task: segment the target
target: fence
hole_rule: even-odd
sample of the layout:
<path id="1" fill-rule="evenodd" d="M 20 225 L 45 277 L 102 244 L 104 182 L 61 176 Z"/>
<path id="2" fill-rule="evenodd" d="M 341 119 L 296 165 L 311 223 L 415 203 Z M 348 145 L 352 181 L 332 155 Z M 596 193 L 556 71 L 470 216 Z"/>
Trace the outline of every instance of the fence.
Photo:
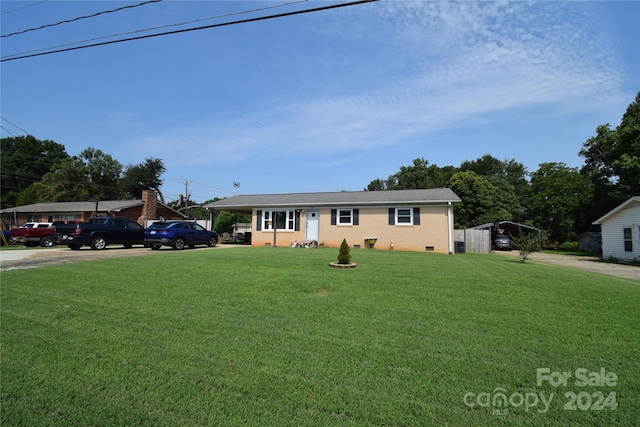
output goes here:
<path id="1" fill-rule="evenodd" d="M 458 253 L 470 252 L 479 253 L 491 253 L 491 239 L 489 230 L 484 230 L 466 229 L 464 230 L 454 230 L 455 252 Z"/>

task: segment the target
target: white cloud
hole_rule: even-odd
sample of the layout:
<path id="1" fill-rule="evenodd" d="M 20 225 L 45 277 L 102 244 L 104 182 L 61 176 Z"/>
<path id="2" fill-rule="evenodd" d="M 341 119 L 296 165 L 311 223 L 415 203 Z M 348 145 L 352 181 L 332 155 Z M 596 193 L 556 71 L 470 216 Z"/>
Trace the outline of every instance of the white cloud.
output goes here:
<path id="1" fill-rule="evenodd" d="M 174 164 L 206 164 L 215 159 L 242 159 L 292 155 L 296 153 L 343 153 L 355 150 L 398 144 L 407 139 L 438 130 L 453 127 L 472 119 L 509 110 L 525 109 L 542 105 L 559 106 L 569 110 L 591 109 L 586 99 L 618 97 L 621 80 L 615 57 L 606 57 L 610 41 L 595 23 L 597 5 L 559 2 L 458 2 L 390 1 L 375 4 L 362 13 L 355 8 L 345 15 L 345 21 L 334 25 L 342 29 L 341 37 L 367 43 L 367 53 L 372 45 L 377 47 L 375 54 L 358 56 L 356 68 L 336 70 L 336 84 L 326 86 L 323 94 L 313 90 L 304 95 L 301 89 L 313 76 L 298 77 L 292 72 L 291 84 L 297 87 L 295 96 L 272 93 L 261 109 L 247 109 L 241 118 L 232 121 L 213 118 L 179 128 L 165 129 L 159 134 L 144 141 L 142 145 Z M 177 144 L 182 148 L 180 155 L 170 148 Z"/>

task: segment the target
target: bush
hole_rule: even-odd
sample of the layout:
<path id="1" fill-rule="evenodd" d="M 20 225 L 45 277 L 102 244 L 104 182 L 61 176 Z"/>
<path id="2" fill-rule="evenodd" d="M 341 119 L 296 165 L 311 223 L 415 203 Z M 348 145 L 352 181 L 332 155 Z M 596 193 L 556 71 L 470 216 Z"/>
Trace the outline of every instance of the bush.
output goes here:
<path id="1" fill-rule="evenodd" d="M 564 251 L 577 251 L 579 247 L 579 243 L 576 241 L 567 241 L 565 242 L 564 242 L 558 246 L 558 249 Z"/>
<path id="2" fill-rule="evenodd" d="M 539 236 L 535 233 L 523 233 L 520 229 L 518 236 L 510 236 L 514 248 L 518 248 L 519 252 L 520 252 L 521 262 L 524 263 L 529 255 L 533 252 L 540 250 L 540 244 L 541 244 Z"/>
<path id="3" fill-rule="evenodd" d="M 349 246 L 346 241 L 346 239 L 343 239 L 343 240 L 340 247 L 340 251 L 338 257 L 338 263 L 341 264 L 349 264 L 351 259 Z"/>

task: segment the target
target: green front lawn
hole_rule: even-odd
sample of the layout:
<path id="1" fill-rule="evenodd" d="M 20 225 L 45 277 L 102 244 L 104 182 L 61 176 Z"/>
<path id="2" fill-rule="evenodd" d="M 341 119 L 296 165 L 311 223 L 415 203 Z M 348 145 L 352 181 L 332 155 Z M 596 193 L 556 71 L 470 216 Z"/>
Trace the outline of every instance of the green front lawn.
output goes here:
<path id="1" fill-rule="evenodd" d="M 360 249 L 351 251 L 355 270 L 333 269 L 327 265 L 337 259 L 338 249 L 246 248 L 193 249 L 145 257 L 111 259 L 1 273 L 1 422 L 2 426 L 81 425 L 215 426 L 434 425 L 472 426 L 483 425 L 634 425 L 640 417 L 640 315 L 640 283 L 528 261 L 522 265 L 517 258 L 484 254 L 446 255 Z M 611 372 L 605 384 L 583 387 L 574 372 L 581 367 L 590 372 Z M 570 372 L 567 385 L 537 384 L 537 368 L 548 368 L 553 380 L 557 372 Z M 547 411 L 541 400 L 553 396 Z M 501 405 L 500 392 L 512 401 Z"/>

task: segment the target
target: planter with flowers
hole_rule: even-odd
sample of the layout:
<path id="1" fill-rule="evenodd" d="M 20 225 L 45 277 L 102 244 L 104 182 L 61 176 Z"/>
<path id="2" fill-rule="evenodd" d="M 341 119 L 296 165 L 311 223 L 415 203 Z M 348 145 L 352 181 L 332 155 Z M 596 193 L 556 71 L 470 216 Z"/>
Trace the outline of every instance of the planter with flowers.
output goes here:
<path id="1" fill-rule="evenodd" d="M 365 241 L 369 246 L 369 248 L 373 249 L 375 244 L 377 241 L 377 237 L 368 237 L 364 239 Z"/>

